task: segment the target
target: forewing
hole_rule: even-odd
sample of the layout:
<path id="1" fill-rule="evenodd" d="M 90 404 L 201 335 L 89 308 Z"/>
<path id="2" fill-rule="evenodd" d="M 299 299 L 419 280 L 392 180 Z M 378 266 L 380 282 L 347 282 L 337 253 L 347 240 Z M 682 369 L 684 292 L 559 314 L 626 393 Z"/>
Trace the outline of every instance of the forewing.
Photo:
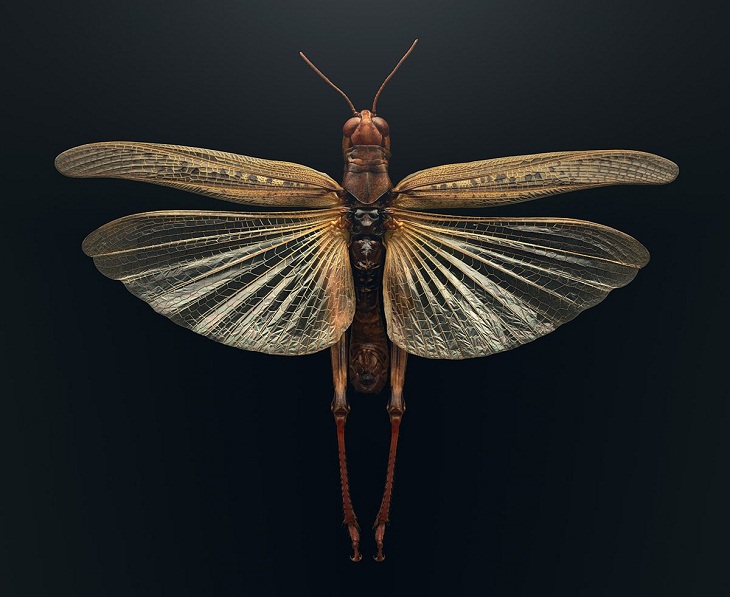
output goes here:
<path id="1" fill-rule="evenodd" d="M 333 209 L 321 211 L 255 214 L 228 212 L 189 211 L 162 211 L 128 216 L 104 225 L 84 239 L 83 249 L 105 276 L 122 281 L 130 291 L 176 323 L 217 341 L 242 349 L 282 355 L 302 355 L 319 351 L 335 343 L 352 322 L 355 304 L 353 282 L 349 264 L 347 232 L 337 225 L 341 210 Z"/>
<path id="2" fill-rule="evenodd" d="M 390 209 L 394 230 L 386 234 L 386 258 L 384 274 L 384 304 L 389 338 L 397 345 L 410 353 L 429 358 L 460 359 L 487 355 L 519 346 L 546 334 L 604 299 L 609 292 L 630 282 L 649 257 L 645 248 L 630 236 L 605 226 L 577 220 L 548 218 L 525 218 L 503 219 L 442 216 Z"/>
<path id="3" fill-rule="evenodd" d="M 176 188 L 233 202 L 251 205 L 303 207 L 331 207 L 341 203 L 338 193 L 342 191 L 340 185 L 327 175 L 302 165 L 286 162 L 267 160 L 207 149 L 171 145 L 129 142 L 103 142 L 79 146 L 61 153 L 55 160 L 56 167 L 62 174 L 73 177 L 109 177 L 142 181 Z"/>
<path id="4" fill-rule="evenodd" d="M 429 209 L 453 207 L 487 207 L 525 201 L 565 192 L 608 185 L 631 184 L 663 184 L 671 182 L 678 175 L 678 167 L 671 161 L 650 153 L 625 150 L 595 150 L 591 151 L 559 152 L 517 156 L 439 166 L 414 173 L 402 180 L 392 191 L 396 196 L 393 205 L 411 209 Z"/>

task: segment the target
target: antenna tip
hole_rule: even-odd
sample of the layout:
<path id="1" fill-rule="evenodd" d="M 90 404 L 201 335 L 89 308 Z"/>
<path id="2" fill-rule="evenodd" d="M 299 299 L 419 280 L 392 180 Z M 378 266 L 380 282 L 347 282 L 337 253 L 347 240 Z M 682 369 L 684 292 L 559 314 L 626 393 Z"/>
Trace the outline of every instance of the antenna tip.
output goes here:
<path id="1" fill-rule="evenodd" d="M 379 97 L 383 89 L 399 68 L 401 65 L 412 52 L 415 46 L 419 39 L 415 39 L 411 46 L 399 61 L 394 68 L 381 85 L 377 92 L 373 101 L 371 112 L 376 115 L 376 105 Z"/>

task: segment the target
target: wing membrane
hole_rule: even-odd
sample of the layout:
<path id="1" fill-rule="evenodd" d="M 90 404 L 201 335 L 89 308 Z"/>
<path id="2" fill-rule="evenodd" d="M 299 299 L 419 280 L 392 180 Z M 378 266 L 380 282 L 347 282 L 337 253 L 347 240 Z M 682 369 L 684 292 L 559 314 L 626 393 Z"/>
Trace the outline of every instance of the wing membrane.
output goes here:
<path id="1" fill-rule="evenodd" d="M 487 207 L 524 201 L 575 190 L 618 184 L 663 184 L 671 182 L 678 175 L 678 167 L 672 162 L 654 154 L 625 150 L 597 150 L 593 151 L 558 152 L 517 156 L 439 166 L 414 173 L 402 180 L 393 190 L 396 195 L 394 206 L 412 209 L 430 209 L 452 207 Z"/>
<path id="2" fill-rule="evenodd" d="M 410 353 L 429 358 L 460 359 L 487 355 L 513 348 L 547 334 L 582 311 L 602 301 L 611 290 L 626 285 L 648 261 L 648 252 L 640 243 L 628 235 L 601 225 L 571 219 L 533 218 L 502 219 L 443 216 L 390 209 L 395 229 L 386 235 L 386 260 L 384 274 L 384 304 L 389 337 L 397 345 Z"/>
<path id="3" fill-rule="evenodd" d="M 142 181 L 176 188 L 233 202 L 252 205 L 303 207 L 331 207 L 341 203 L 338 192 L 342 191 L 340 185 L 326 174 L 298 164 L 256 158 L 206 149 L 171 145 L 129 142 L 104 142 L 84 145 L 67 150 L 56 158 L 55 165 L 60 172 L 70 177 L 110 177 Z"/>
<path id="4" fill-rule="evenodd" d="M 197 211 L 162 211 L 128 216 L 104 225 L 84 239 L 83 248 L 104 275 L 123 282 L 130 291 L 176 323 L 215 340 L 238 348 L 273 354 L 300 355 L 316 352 L 334 344 L 351 324 L 355 307 L 354 288 L 349 264 L 347 233 L 336 225 L 340 209 L 318 211 L 257 214 Z"/>

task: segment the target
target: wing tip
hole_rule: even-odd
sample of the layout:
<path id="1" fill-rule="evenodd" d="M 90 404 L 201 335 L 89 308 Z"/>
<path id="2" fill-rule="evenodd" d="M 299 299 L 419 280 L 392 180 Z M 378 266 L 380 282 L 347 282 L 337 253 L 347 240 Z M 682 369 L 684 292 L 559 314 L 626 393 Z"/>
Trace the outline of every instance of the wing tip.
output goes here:
<path id="1" fill-rule="evenodd" d="M 647 152 L 638 152 L 634 151 L 628 153 L 638 154 L 646 162 L 650 163 L 655 172 L 651 172 L 652 176 L 646 176 L 646 183 L 662 185 L 671 183 L 676 179 L 679 173 L 679 168 L 676 163 L 659 155 Z"/>
<path id="2" fill-rule="evenodd" d="M 87 235 L 83 240 L 81 244 L 81 248 L 85 255 L 95 259 L 97 257 L 109 253 L 108 246 L 104 239 L 108 238 L 107 231 L 115 228 L 125 221 L 133 220 L 140 216 L 147 216 L 155 212 L 149 212 L 145 214 L 134 214 L 122 217 L 104 224 Z"/>
<path id="3" fill-rule="evenodd" d="M 82 241 L 81 246 L 82 251 L 85 255 L 94 259 L 104 253 L 104 243 L 103 241 L 104 237 L 103 232 L 106 227 L 113 222 L 104 225 L 88 234 Z"/>
<path id="4" fill-rule="evenodd" d="M 82 173 L 82 167 L 85 162 L 82 158 L 90 149 L 99 146 L 106 145 L 106 143 L 90 143 L 73 147 L 64 151 L 57 156 L 54 161 L 54 165 L 58 172 L 65 176 L 73 178 L 83 178 L 88 176 Z"/>
<path id="5" fill-rule="evenodd" d="M 674 181 L 677 177 L 679 173 L 679 166 L 674 162 L 661 156 L 654 154 L 648 154 L 653 158 L 658 168 L 659 168 L 657 184 L 668 184 Z"/>
<path id="6" fill-rule="evenodd" d="M 94 254 L 93 248 L 94 244 L 94 237 L 96 230 L 85 237 L 81 244 L 81 248 L 83 253 L 88 256 L 93 258 Z"/>
<path id="7" fill-rule="evenodd" d="M 70 164 L 71 159 L 77 147 L 66 150 L 55 157 L 54 164 L 56 170 L 64 176 L 75 177 L 73 170 Z"/>
<path id="8" fill-rule="evenodd" d="M 609 150 L 592 150 L 584 153 L 598 153 L 617 157 L 626 164 L 633 166 L 639 164 L 640 170 L 632 173 L 627 177 L 625 172 L 619 177 L 607 183 L 610 185 L 619 184 L 662 185 L 671 183 L 676 179 L 679 173 L 679 167 L 675 162 L 656 154 L 644 151 L 623 149 L 613 149 Z"/>
<path id="9" fill-rule="evenodd" d="M 675 162 L 656 154 L 639 150 L 619 149 L 611 149 L 607 150 L 591 150 L 577 153 L 576 157 L 580 157 L 581 153 L 595 153 L 613 156 L 627 164 L 641 166 L 641 170 L 628 176 L 624 174 L 607 184 L 627 184 L 662 185 L 671 183 L 676 179 L 679 173 L 679 167 Z"/>
<path id="10" fill-rule="evenodd" d="M 666 178 L 663 182 L 663 184 L 667 184 L 673 182 L 678 176 L 679 172 L 679 168 L 677 164 L 670 160 L 664 159 L 667 164 L 668 174 Z"/>
<path id="11" fill-rule="evenodd" d="M 638 269 L 640 269 L 646 266 L 650 262 L 651 258 L 649 251 L 642 245 L 643 251 L 643 252 L 640 257 L 640 259 L 638 263 Z"/>

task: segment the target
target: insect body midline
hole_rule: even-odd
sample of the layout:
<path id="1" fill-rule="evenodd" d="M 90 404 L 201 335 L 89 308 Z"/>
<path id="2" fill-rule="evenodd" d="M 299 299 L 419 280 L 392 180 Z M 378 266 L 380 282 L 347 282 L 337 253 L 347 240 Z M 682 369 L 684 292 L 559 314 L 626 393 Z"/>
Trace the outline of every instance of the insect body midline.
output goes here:
<path id="1" fill-rule="evenodd" d="M 343 155 L 345 163 L 342 187 L 348 192 L 345 200 L 351 234 L 349 251 L 356 301 L 355 313 L 349 332 L 349 375 L 355 390 L 366 393 L 377 393 L 386 385 L 389 371 L 390 348 L 386 332 L 385 316 L 381 299 L 385 251 L 383 239 L 386 229 L 386 206 L 392 202 L 392 183 L 387 172 L 390 153 L 389 128 L 384 119 L 375 117 L 366 109 L 346 122 L 343 128 Z"/>
<path id="2" fill-rule="evenodd" d="M 358 391 L 366 393 L 377 393 L 383 388 L 387 380 L 389 368 L 389 348 L 381 299 L 383 266 L 385 261 L 385 248 L 383 242 L 385 214 L 385 209 L 379 201 L 377 207 L 363 205 L 355 200 L 353 206 L 348 209 L 347 215 L 351 230 L 349 253 L 355 290 L 356 302 L 355 315 L 349 333 L 349 367 L 352 384 Z"/>

